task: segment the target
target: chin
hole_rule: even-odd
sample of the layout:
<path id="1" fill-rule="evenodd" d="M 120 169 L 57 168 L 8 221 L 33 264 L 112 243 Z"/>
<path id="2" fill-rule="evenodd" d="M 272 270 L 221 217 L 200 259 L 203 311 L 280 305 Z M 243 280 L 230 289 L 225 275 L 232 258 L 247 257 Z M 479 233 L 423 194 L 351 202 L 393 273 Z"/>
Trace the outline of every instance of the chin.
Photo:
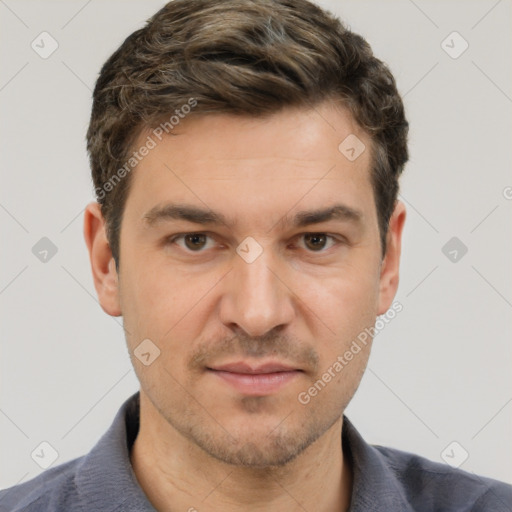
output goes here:
<path id="1" fill-rule="evenodd" d="M 224 463 L 238 467 L 259 468 L 282 467 L 291 462 L 296 458 L 320 437 L 327 430 L 328 425 L 323 426 L 313 423 L 295 428 L 291 428 L 287 423 L 286 418 L 272 421 L 259 421 L 255 416 L 236 426 L 229 426 L 225 429 L 219 426 L 215 429 L 207 432 L 203 429 L 192 429 L 187 437 L 210 456 Z M 236 432 L 235 436 L 230 434 Z"/>

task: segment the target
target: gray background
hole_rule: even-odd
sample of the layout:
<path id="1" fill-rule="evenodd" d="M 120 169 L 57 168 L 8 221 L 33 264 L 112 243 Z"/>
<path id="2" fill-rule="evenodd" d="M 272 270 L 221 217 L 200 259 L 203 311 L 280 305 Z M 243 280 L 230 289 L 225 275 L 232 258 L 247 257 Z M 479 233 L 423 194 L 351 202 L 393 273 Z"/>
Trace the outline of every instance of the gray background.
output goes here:
<path id="1" fill-rule="evenodd" d="M 367 373 L 346 413 L 369 442 L 391 446 L 442 461 L 442 452 L 458 463 L 469 453 L 461 468 L 512 483 L 512 351 L 511 347 L 512 307 L 512 255 L 511 96 L 511 2 L 494 0 L 437 2 L 404 0 L 320 2 L 342 16 L 354 30 L 366 37 L 379 57 L 389 63 L 404 96 L 411 127 L 411 159 L 403 179 L 401 196 L 408 208 L 398 299 L 405 309 L 377 336 Z M 164 4 L 159 1 L 42 1 L 0 0 L 0 48 L 1 168 L 0 227 L 1 231 L 0 300 L 1 315 L 0 488 L 30 479 L 42 471 L 30 454 L 45 440 L 59 453 L 55 465 L 87 452 L 109 426 L 119 405 L 139 388 L 125 346 L 121 322 L 104 314 L 97 301 L 82 233 L 83 209 L 93 197 L 84 140 L 91 106 L 91 92 L 101 65 L 126 37 Z M 469 43 L 469 48 L 455 60 L 446 53 L 440 43 L 455 30 Z M 45 60 L 30 47 L 43 30 L 49 32 L 60 47 Z M 59 251 L 44 264 L 31 250 L 42 237 L 48 237 Z M 469 249 L 454 262 L 441 249 L 454 236 Z M 447 39 L 452 53 L 462 49 L 462 39 Z"/>

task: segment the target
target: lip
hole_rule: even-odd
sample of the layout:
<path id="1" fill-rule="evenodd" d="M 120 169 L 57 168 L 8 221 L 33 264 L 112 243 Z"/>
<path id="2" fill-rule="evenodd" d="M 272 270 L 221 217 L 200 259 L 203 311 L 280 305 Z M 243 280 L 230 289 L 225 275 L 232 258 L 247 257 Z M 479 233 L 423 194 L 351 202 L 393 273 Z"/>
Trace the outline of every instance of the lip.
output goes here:
<path id="1" fill-rule="evenodd" d="M 270 362 L 257 366 L 253 366 L 245 362 L 235 362 L 228 364 L 207 368 L 208 372 L 222 380 L 240 393 L 247 396 L 262 396 L 274 394 L 280 390 L 303 373 L 301 370 L 285 364 L 277 362 Z"/>
<path id="2" fill-rule="evenodd" d="M 241 361 L 208 368 L 215 371 L 221 371 L 242 374 L 266 374 L 280 372 L 294 371 L 299 369 L 292 366 L 277 362 L 269 362 L 259 365 L 252 365 L 246 362 Z"/>

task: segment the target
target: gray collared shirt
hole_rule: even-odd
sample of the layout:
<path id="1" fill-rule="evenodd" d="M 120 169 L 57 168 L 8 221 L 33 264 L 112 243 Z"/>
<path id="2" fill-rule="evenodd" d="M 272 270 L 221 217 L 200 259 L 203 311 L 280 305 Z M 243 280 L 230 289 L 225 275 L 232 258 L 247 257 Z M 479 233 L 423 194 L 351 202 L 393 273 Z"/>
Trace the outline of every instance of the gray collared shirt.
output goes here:
<path id="1" fill-rule="evenodd" d="M 399 450 L 367 444 L 348 419 L 344 416 L 342 439 L 343 448 L 353 468 L 353 485 L 350 512 L 439 511 L 512 512 L 512 486 L 498 481 L 476 475 Z M 109 429 L 89 453 L 81 457 L 47 470 L 32 480 L 0 492 L 0 511 L 19 512 L 155 512 L 154 508 L 138 484 L 130 462 L 130 450 L 137 435 L 139 426 L 139 393 L 136 393 L 123 404 Z"/>

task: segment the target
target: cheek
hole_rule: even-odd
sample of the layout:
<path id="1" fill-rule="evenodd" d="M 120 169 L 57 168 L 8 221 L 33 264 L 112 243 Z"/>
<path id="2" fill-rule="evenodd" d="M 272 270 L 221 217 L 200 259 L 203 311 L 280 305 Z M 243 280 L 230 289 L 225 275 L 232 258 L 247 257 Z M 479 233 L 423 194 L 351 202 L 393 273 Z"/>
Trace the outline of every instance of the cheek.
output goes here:
<path id="1" fill-rule="evenodd" d="M 327 338 L 331 340 L 335 337 L 338 346 L 352 336 L 356 335 L 364 328 L 374 324 L 378 303 L 378 273 L 373 267 L 367 266 L 358 268 L 353 266 L 340 269 L 321 278 L 308 276 L 298 277 L 296 281 L 297 295 L 304 306 L 304 315 L 308 315 L 319 327 L 323 327 L 322 333 L 316 332 L 319 340 Z"/>
<path id="2" fill-rule="evenodd" d="M 130 279 L 124 281 L 125 285 L 122 289 L 122 303 L 126 340 L 134 368 L 143 388 L 154 396 L 161 395 L 161 401 L 165 400 L 166 393 L 175 398 L 187 381 L 186 364 L 194 341 L 200 338 L 202 324 L 198 317 L 201 313 L 200 296 L 205 294 L 204 286 L 188 286 L 175 276 L 172 280 L 167 276 L 147 270 L 142 273 L 136 274 Z M 147 339 L 154 343 L 159 351 L 158 356 L 148 367 L 143 364 L 137 359 L 137 351 L 142 342 Z"/>
<path id="3" fill-rule="evenodd" d="M 208 296 L 219 280 L 218 276 L 211 273 L 193 276 L 183 272 L 179 268 L 156 264 L 136 265 L 132 258 L 131 262 L 126 261 L 126 267 L 132 270 L 121 276 L 121 284 L 120 294 L 122 311 L 131 349 L 143 339 L 148 338 L 154 341 L 163 350 L 172 346 L 173 353 L 176 357 L 187 348 L 191 349 L 191 341 L 199 337 L 208 305 Z M 152 262 L 148 255 L 146 262 Z"/>
<path id="4" fill-rule="evenodd" d="M 374 280 L 355 273 L 340 275 L 325 281 L 316 283 L 314 287 L 309 288 L 308 302 L 312 311 L 308 313 L 312 323 L 313 343 L 319 358 L 319 366 L 316 375 L 312 375 L 309 387 L 303 389 L 312 405 L 311 413 L 317 410 L 319 415 L 325 415 L 327 411 L 343 411 L 350 401 L 359 385 L 368 361 L 372 344 L 371 331 L 376 317 L 378 293 Z"/>

